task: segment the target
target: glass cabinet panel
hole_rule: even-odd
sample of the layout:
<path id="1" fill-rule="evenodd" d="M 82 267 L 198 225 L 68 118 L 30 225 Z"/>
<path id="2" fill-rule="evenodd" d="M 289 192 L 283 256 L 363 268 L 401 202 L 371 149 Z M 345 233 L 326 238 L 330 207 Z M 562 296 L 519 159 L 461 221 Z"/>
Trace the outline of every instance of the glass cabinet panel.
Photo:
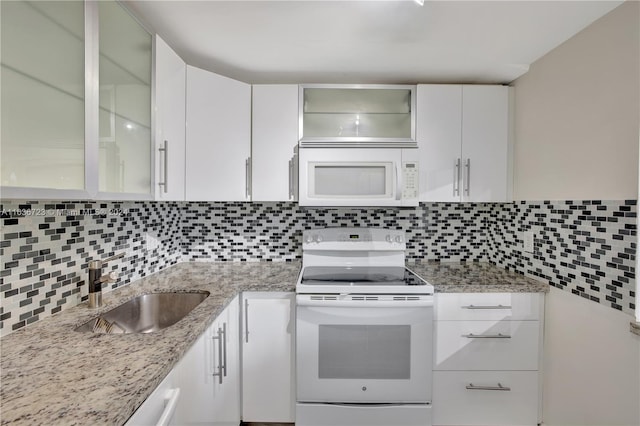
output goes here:
<path id="1" fill-rule="evenodd" d="M 352 88 L 348 87 L 302 87 L 301 120 L 301 140 L 319 140 L 323 139 L 342 140 L 369 140 L 373 139 L 392 140 L 414 140 L 413 86 L 393 86 L 369 88 L 363 87 Z"/>
<path id="2" fill-rule="evenodd" d="M 99 8 L 99 177 L 99 192 L 120 192 L 146 194 L 151 192 L 151 91 L 152 37 L 123 7 L 112 1 L 99 1 Z"/>
<path id="3" fill-rule="evenodd" d="M 85 95 L 84 42 L 84 3 L 80 1 L 33 1 L 29 2 L 1 1 L 0 5 L 1 57 L 1 123 L 0 127 L 1 185 L 8 187 L 84 190 L 85 186 L 85 116 L 84 99 Z"/>

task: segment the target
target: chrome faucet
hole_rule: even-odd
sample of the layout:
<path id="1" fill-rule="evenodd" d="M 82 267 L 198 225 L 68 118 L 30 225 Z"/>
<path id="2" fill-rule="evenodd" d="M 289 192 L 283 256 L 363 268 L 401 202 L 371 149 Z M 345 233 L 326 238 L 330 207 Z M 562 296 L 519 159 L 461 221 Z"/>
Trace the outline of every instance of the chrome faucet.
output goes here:
<path id="1" fill-rule="evenodd" d="M 117 278 L 117 274 L 112 271 L 102 276 L 102 269 L 106 264 L 107 262 L 121 258 L 125 256 L 125 252 L 123 252 L 103 260 L 94 260 L 89 262 L 89 281 L 88 308 L 98 308 L 102 306 L 102 283 L 111 283 L 115 282 Z"/>

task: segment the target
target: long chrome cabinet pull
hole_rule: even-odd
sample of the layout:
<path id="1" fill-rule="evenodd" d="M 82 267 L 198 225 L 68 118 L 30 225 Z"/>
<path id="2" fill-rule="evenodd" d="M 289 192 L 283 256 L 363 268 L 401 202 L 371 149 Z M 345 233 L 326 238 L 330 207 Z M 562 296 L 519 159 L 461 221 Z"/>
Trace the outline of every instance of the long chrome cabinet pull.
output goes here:
<path id="1" fill-rule="evenodd" d="M 289 171 L 289 182 L 288 180 L 289 187 L 289 191 L 288 193 L 289 199 L 293 199 L 293 159 L 294 158 L 290 159 L 288 163 Z"/>
<path id="2" fill-rule="evenodd" d="M 250 198 L 250 189 L 251 171 L 250 173 L 251 165 L 251 159 L 249 156 L 245 161 L 245 178 L 246 182 L 245 189 L 245 194 L 246 198 Z"/>
<path id="3" fill-rule="evenodd" d="M 471 333 L 464 335 L 462 335 L 462 337 L 471 338 L 475 338 L 496 339 L 509 339 L 512 337 L 509 335 L 505 335 L 500 333 L 496 334 L 483 334 L 479 335 Z"/>
<path id="4" fill-rule="evenodd" d="M 158 183 L 158 185 L 163 187 L 163 192 L 166 193 L 168 192 L 168 141 L 165 139 L 163 147 L 158 149 L 159 152 L 163 153 L 163 171 L 164 177 L 163 181 Z"/>
<path id="5" fill-rule="evenodd" d="M 221 328 L 218 328 L 217 335 L 212 337 L 213 340 L 218 340 L 218 373 L 212 373 L 212 376 L 219 378 L 219 384 L 223 384 L 223 364 L 222 366 L 223 351 L 222 347 L 223 343 L 223 338 L 222 334 L 223 332 Z"/>
<path id="6" fill-rule="evenodd" d="M 227 324 L 225 321 L 223 324 L 222 334 L 223 350 L 223 374 L 226 378 L 227 374 Z"/>
<path id="7" fill-rule="evenodd" d="M 476 386 L 471 383 L 469 383 L 466 387 L 467 390 L 477 390 L 498 391 L 511 391 L 511 387 L 504 386 L 500 383 L 499 382 L 497 386 Z"/>
<path id="8" fill-rule="evenodd" d="M 466 182 L 464 190 L 465 195 L 468 196 L 470 195 L 470 159 L 467 159 L 465 163 L 466 175 Z"/>
<path id="9" fill-rule="evenodd" d="M 455 163 L 454 172 L 453 196 L 459 196 L 460 194 L 460 180 L 461 164 L 461 160 L 462 159 L 458 158 Z"/>
<path id="10" fill-rule="evenodd" d="M 477 306 L 472 304 L 465 306 L 461 306 L 462 309 L 479 310 L 489 310 L 508 309 L 512 309 L 512 306 L 506 305 L 481 305 Z"/>
<path id="11" fill-rule="evenodd" d="M 244 312 L 245 316 L 245 342 L 248 343 L 249 339 L 249 316 L 248 314 L 249 304 L 247 299 L 245 299 L 245 308 Z"/>

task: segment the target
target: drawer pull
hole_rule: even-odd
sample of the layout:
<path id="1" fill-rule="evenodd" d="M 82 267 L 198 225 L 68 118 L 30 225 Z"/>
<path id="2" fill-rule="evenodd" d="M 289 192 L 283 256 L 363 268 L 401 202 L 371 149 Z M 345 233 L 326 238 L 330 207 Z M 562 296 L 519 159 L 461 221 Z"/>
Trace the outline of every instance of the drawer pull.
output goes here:
<path id="1" fill-rule="evenodd" d="M 480 306 L 472 305 L 473 304 L 466 306 L 461 306 L 462 309 L 479 310 L 489 310 L 508 309 L 512 309 L 512 306 L 498 305 Z"/>
<path id="2" fill-rule="evenodd" d="M 503 339 L 507 339 L 511 338 L 511 335 L 506 335 L 501 333 L 495 334 L 483 334 L 479 335 L 471 333 L 464 335 L 462 335 L 462 337 L 471 338 L 480 338 Z"/>
<path id="3" fill-rule="evenodd" d="M 476 386 L 471 383 L 469 383 L 466 387 L 467 390 L 477 390 L 498 391 L 511 391 L 511 387 L 502 386 L 499 382 L 497 386 Z"/>

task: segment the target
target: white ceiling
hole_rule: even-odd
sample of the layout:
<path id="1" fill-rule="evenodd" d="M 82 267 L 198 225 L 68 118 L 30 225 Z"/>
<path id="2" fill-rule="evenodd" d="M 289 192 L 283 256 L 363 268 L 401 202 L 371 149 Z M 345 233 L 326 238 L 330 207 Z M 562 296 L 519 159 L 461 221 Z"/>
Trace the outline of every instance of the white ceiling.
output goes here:
<path id="1" fill-rule="evenodd" d="M 378 1 L 207 1 L 174 0 L 164 1 L 128 0 L 127 4 L 139 18 L 175 49 L 188 64 L 251 83 L 406 83 L 429 82 L 508 83 L 527 71 L 530 64 L 620 4 L 622 1 L 426 1 L 422 7 L 410 0 Z"/>

